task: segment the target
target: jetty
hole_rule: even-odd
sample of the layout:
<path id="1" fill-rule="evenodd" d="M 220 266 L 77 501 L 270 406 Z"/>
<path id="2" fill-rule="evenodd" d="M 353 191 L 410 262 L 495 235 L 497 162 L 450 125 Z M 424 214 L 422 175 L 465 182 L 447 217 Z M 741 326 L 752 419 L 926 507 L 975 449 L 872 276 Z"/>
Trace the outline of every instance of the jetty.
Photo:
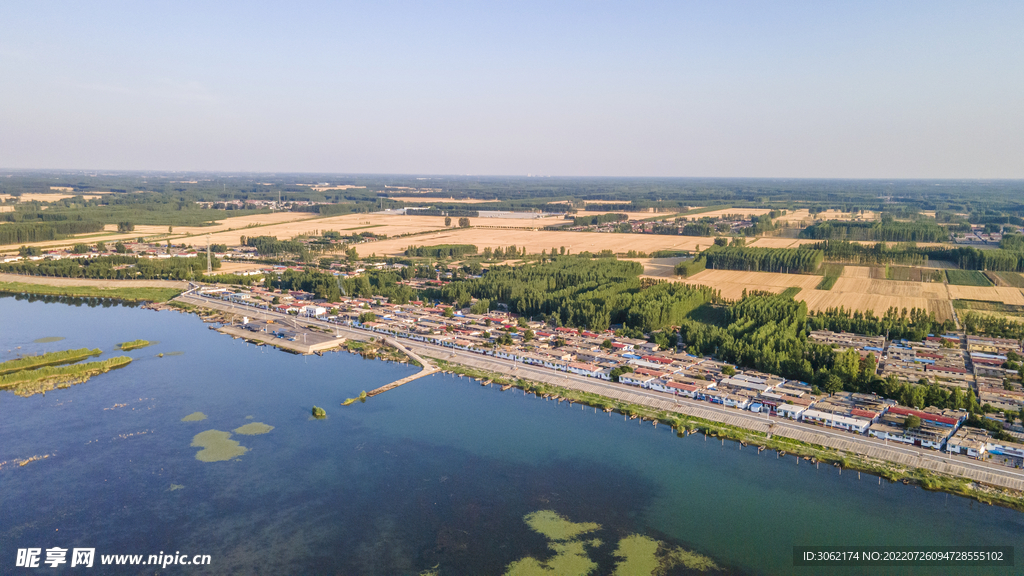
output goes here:
<path id="1" fill-rule="evenodd" d="M 370 391 L 366 393 L 367 398 L 375 396 L 398 387 L 412 381 L 431 374 L 438 371 L 438 368 L 393 338 L 387 337 L 383 340 L 388 344 L 398 349 L 417 362 L 423 367 L 421 371 Z"/>
<path id="2" fill-rule="evenodd" d="M 222 326 L 215 330 L 221 333 L 230 335 L 236 338 L 240 338 L 260 344 L 266 344 L 299 354 L 306 355 L 334 349 L 345 343 L 347 339 L 343 337 L 335 337 L 329 335 L 309 332 L 304 336 L 300 331 L 299 338 L 292 340 L 276 336 L 272 333 L 260 331 L 253 331 L 237 326 Z"/>

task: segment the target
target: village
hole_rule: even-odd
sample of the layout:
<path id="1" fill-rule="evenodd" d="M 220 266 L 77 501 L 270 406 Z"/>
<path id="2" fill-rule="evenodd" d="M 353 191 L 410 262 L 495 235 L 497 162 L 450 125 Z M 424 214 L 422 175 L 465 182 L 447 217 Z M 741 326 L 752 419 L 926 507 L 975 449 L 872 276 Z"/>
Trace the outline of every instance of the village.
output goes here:
<path id="1" fill-rule="evenodd" d="M 808 338 L 840 350 L 855 349 L 861 357 L 875 355 L 879 375 L 913 383 L 933 385 L 977 394 L 987 421 L 997 423 L 1002 433 L 964 425 L 969 416 L 966 410 L 908 407 L 876 395 L 847 392 L 825 393 L 807 383 L 740 368 L 716 360 L 687 353 L 682 345 L 667 350 L 648 340 L 618 336 L 611 330 L 599 333 L 565 327 L 554 327 L 496 309 L 483 315 L 443 304 L 415 301 L 403 305 L 389 303 L 385 297 L 364 298 L 342 297 L 333 303 L 315 299 L 312 293 L 202 286 L 194 294 L 208 300 L 222 300 L 254 311 L 241 322 L 247 330 L 270 332 L 273 338 L 296 339 L 286 327 L 254 321 L 262 310 L 322 321 L 379 334 L 510 361 L 516 364 L 624 384 L 671 397 L 685 398 L 898 443 L 961 455 L 1017 468 L 1024 467 L 1024 429 L 1018 416 L 1024 411 L 1024 393 L 1016 370 L 1005 367 L 1020 359 L 1020 341 L 960 334 L 931 335 L 919 342 L 814 330 Z"/>

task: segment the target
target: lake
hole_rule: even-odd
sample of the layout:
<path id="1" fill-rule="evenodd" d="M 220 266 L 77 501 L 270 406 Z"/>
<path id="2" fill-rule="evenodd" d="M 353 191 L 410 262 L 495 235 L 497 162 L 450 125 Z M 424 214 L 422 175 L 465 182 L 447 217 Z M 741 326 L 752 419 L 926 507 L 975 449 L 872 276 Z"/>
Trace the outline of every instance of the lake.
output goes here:
<path id="1" fill-rule="evenodd" d="M 304 357 L 249 344 L 212 331 L 195 316 L 106 303 L 0 297 L 0 362 L 25 354 L 85 347 L 103 349 L 103 358 L 126 355 L 134 359 L 130 365 L 68 388 L 24 398 L 0 391 L 0 570 L 14 574 L 17 549 L 45 548 L 96 548 L 96 555 L 159 554 L 211 555 L 209 567 L 168 566 L 162 573 L 357 574 L 499 575 L 536 573 L 546 565 L 589 566 L 592 574 L 611 574 L 624 560 L 614 554 L 637 533 L 662 544 L 661 550 L 685 550 L 711 560 L 717 569 L 677 563 L 670 574 L 726 573 L 761 574 L 878 573 L 866 568 L 830 569 L 793 567 L 793 545 L 1017 545 L 1024 534 L 1024 514 L 966 499 L 810 463 L 698 435 L 681 438 L 667 428 L 508 391 L 449 374 L 430 376 L 344 408 L 339 402 L 415 372 L 412 366 L 369 360 L 344 352 Z M 950 568 L 941 573 L 1011 574 L 1013 568 Z M 96 566 L 91 573 L 153 573 L 154 568 Z M 139 338 L 156 344 L 122 354 L 114 344 Z M 540 528 L 542 511 L 553 511 L 555 528 Z M 48 573 L 90 573 L 89 569 L 65 565 Z M 885 573 L 936 573 L 936 569 L 910 568 Z M 326 420 L 310 417 L 314 404 L 327 410 Z M 555 537 L 551 531 L 565 528 L 575 535 Z"/>

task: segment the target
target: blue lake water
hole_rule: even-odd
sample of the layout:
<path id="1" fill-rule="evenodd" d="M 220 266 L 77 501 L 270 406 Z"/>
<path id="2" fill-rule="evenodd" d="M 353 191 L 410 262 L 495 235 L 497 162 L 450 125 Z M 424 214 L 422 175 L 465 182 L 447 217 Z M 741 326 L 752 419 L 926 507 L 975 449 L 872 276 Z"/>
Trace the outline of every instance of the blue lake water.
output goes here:
<path id="1" fill-rule="evenodd" d="M 93 307 L 0 297 L 0 362 L 24 354 L 84 347 L 101 347 L 105 357 L 129 355 L 132 364 L 77 385 L 26 398 L 0 391 L 0 463 L 0 528 L 0 573 L 15 573 L 17 548 L 92 547 L 99 554 L 209 553 L 213 564 L 205 568 L 168 567 L 163 573 L 344 574 L 417 574 L 433 568 L 440 575 L 502 575 L 511 562 L 529 556 L 546 558 L 548 542 L 522 522 L 526 513 L 550 509 L 575 522 L 597 522 L 604 545 L 591 554 L 601 575 L 612 572 L 614 542 L 636 532 L 710 556 L 728 573 L 820 574 L 823 568 L 796 568 L 792 563 L 793 545 L 1018 545 L 1024 536 L 1024 514 L 960 498 L 823 467 L 693 435 L 684 439 L 668 430 L 606 414 L 482 386 L 472 380 L 442 374 L 424 378 L 364 402 L 341 408 L 343 400 L 414 372 L 415 368 L 338 353 L 304 357 L 252 345 L 211 331 L 196 316 L 115 305 Z M 212 429 L 229 432 L 252 421 L 275 427 L 261 436 L 232 435 L 248 452 L 229 461 L 201 462 L 190 445 L 195 434 Z M 1020 574 L 1020 569 L 906 569 L 886 573 Z M 141 338 L 159 343 L 122 354 L 114 344 Z M 86 568 L 40 569 L 40 573 L 90 573 Z M 325 421 L 309 417 L 313 404 L 328 410 Z M 50 457 L 21 466 L 9 462 L 43 454 Z M 199 410 L 209 419 L 182 423 L 183 417 Z M 42 344 L 33 341 L 56 335 L 66 339 Z M 873 573 L 856 567 L 838 573 Z"/>

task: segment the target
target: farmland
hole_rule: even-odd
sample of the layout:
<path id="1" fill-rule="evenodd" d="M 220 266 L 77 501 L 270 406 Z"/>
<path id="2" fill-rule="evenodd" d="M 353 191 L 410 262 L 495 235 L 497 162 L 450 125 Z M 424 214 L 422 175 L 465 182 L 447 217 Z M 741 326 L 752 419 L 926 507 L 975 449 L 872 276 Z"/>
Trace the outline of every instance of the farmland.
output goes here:
<path id="1" fill-rule="evenodd" d="M 455 199 L 451 198 L 431 197 L 412 197 L 404 196 L 402 197 L 389 197 L 390 200 L 412 203 L 428 203 L 451 204 L 479 204 L 486 203 L 501 202 L 501 200 L 495 199 L 490 200 L 466 198 Z"/>
<path id="2" fill-rule="evenodd" d="M 606 250 L 622 253 L 632 250 L 649 253 L 659 250 L 693 250 L 698 246 L 706 249 L 712 242 L 711 238 L 680 236 L 534 230 L 526 229 L 511 229 L 499 230 L 483 228 L 447 229 L 442 228 L 435 233 L 408 238 L 397 238 L 354 245 L 360 256 L 372 254 L 383 255 L 401 255 L 408 245 L 457 244 L 474 244 L 482 250 L 487 247 L 495 248 L 513 245 L 526 249 L 528 254 L 538 254 L 543 250 L 564 246 L 573 253 L 588 251 L 594 253 Z M 498 222 L 503 225 L 514 220 L 483 219 Z M 419 220 L 430 220 L 430 217 L 407 217 Z"/>
<path id="3" fill-rule="evenodd" d="M 682 257 L 670 257 L 668 258 L 624 258 L 621 260 L 628 260 L 641 263 L 644 267 L 644 276 L 648 277 L 663 278 L 672 278 L 674 275 L 674 268 L 677 263 L 686 259 Z"/>
<path id="4" fill-rule="evenodd" d="M 784 215 L 778 218 L 779 223 L 787 223 L 792 226 L 801 226 L 811 224 L 817 220 L 851 220 L 872 221 L 878 219 L 878 214 L 872 211 L 867 210 L 857 214 L 835 210 L 827 210 L 814 215 L 810 214 L 808 209 L 799 209 L 788 212 Z"/>
<path id="5" fill-rule="evenodd" d="M 992 283 L 982 272 L 974 270 L 967 270 L 951 269 L 945 271 L 947 280 L 951 285 L 972 286 L 992 286 Z"/>
<path id="6" fill-rule="evenodd" d="M 727 216 L 737 215 L 747 217 L 754 215 L 761 215 L 769 213 L 771 209 L 759 208 L 727 208 L 703 212 L 699 212 L 691 214 L 682 214 L 681 217 L 688 220 L 698 220 L 705 217 L 716 218 L 720 218 Z"/>
<path id="7" fill-rule="evenodd" d="M 900 266 L 886 266 L 886 278 L 891 280 L 921 282 L 944 282 L 944 276 L 940 270 L 928 269 L 918 267 Z"/>
<path id="8" fill-rule="evenodd" d="M 1024 305 L 1024 294 L 1020 289 L 1011 287 L 980 287 L 953 285 L 951 284 L 947 286 L 950 299 L 982 300 L 984 301 L 999 302 L 1010 305 Z"/>
<path id="9" fill-rule="evenodd" d="M 811 275 L 723 270 L 706 270 L 684 280 L 687 284 L 707 285 L 721 291 L 722 297 L 729 299 L 738 299 L 742 297 L 743 291 L 768 291 L 778 293 L 788 288 L 793 287 L 801 288 L 803 292 L 814 289 L 822 280 L 821 276 Z M 800 293 L 796 296 L 800 300 Z"/>
<path id="10" fill-rule="evenodd" d="M 1016 272 L 989 272 L 988 274 L 991 279 L 994 275 L 997 286 L 1008 286 L 1018 288 L 1024 288 L 1024 275 Z"/>

